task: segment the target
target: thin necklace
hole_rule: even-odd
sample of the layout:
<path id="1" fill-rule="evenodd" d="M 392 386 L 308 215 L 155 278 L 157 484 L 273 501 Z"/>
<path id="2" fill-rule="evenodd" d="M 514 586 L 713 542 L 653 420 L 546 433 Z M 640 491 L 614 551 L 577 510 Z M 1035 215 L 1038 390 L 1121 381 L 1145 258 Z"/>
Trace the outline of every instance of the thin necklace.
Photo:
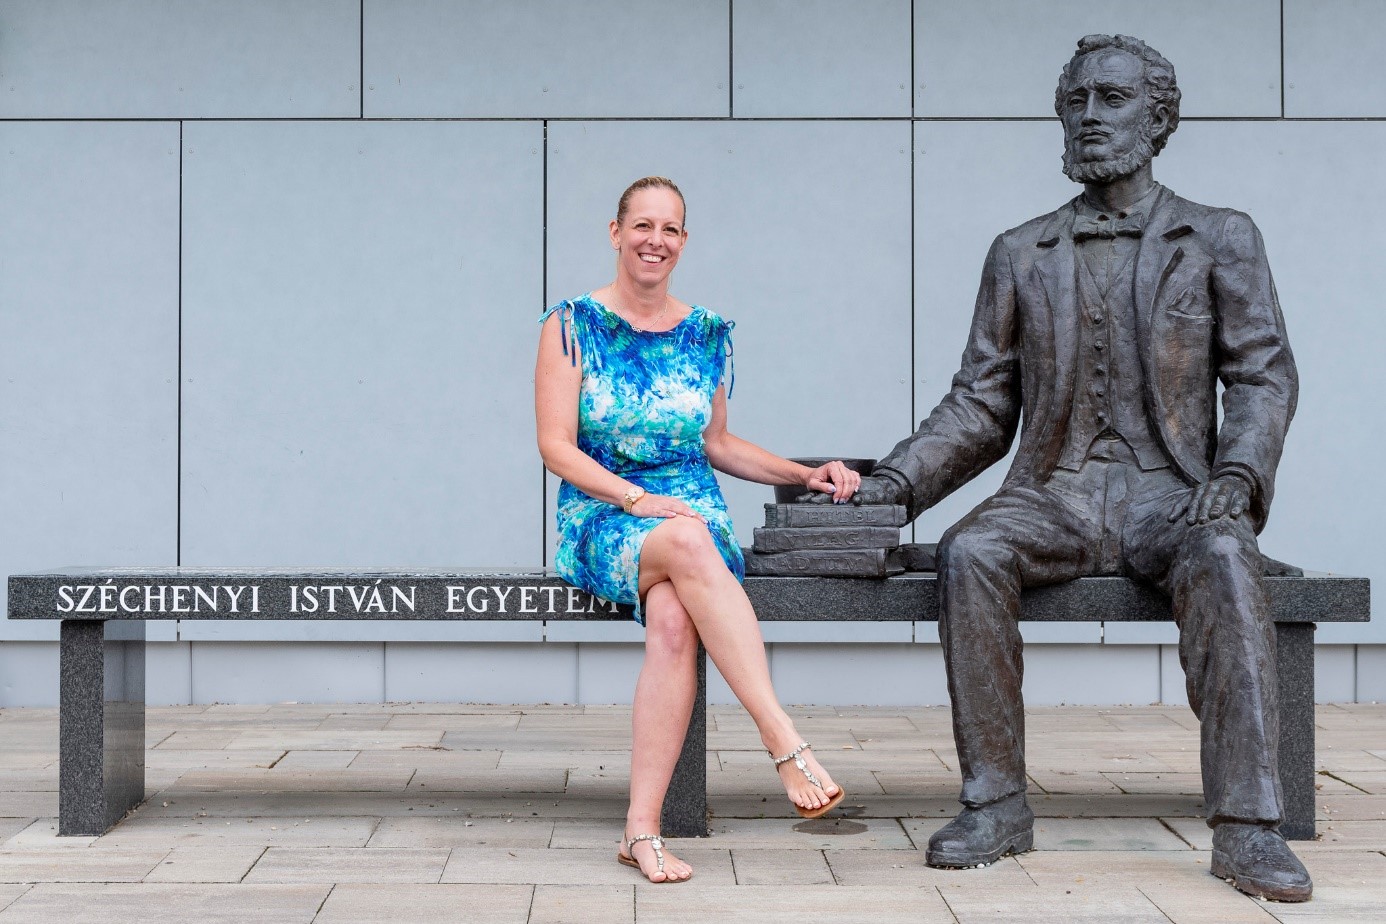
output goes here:
<path id="1" fill-rule="evenodd" d="M 637 325 L 625 315 L 629 313 L 629 309 L 622 307 L 616 309 L 636 333 L 642 333 L 649 332 L 649 327 L 655 326 L 667 311 L 670 298 L 666 295 L 663 305 L 659 311 L 647 322 L 648 327 L 642 327 Z"/>

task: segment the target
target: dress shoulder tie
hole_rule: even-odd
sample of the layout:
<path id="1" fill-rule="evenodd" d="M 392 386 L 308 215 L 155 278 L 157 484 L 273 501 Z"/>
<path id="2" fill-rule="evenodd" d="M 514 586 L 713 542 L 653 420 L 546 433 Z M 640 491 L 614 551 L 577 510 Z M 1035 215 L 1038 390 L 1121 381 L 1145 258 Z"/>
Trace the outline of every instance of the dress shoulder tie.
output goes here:
<path id="1" fill-rule="evenodd" d="M 575 344 L 576 327 L 574 319 L 575 306 L 571 300 L 565 300 L 549 308 L 540 315 L 539 322 L 542 324 L 551 316 L 557 313 L 559 317 L 561 342 L 564 355 L 569 357 L 571 365 L 575 367 L 577 358 L 576 349 L 570 350 L 568 327 L 573 326 L 574 342 Z"/>

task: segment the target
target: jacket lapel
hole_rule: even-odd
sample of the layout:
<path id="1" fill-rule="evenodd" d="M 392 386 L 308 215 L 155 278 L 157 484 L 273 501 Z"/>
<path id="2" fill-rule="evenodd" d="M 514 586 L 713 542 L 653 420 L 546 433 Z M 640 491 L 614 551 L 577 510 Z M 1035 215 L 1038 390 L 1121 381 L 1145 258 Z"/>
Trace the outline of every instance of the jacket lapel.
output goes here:
<path id="1" fill-rule="evenodd" d="M 1075 211 L 1074 201 L 1057 210 L 1035 245 L 1039 252 L 1033 263 L 1034 271 L 1040 282 L 1052 331 L 1054 368 L 1049 404 L 1051 421 L 1058 426 L 1068 419 L 1071 410 L 1077 361 L 1079 310 L 1076 286 L 1076 254 L 1072 236 L 1072 227 Z"/>

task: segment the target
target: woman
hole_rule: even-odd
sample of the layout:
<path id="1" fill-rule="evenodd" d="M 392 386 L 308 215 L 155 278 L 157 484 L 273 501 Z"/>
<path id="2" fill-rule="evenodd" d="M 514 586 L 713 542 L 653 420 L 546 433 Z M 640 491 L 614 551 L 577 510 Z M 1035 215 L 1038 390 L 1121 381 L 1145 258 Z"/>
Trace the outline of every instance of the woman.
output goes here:
<path id="1" fill-rule="evenodd" d="M 745 566 L 713 469 L 763 484 L 800 484 L 846 502 L 861 481 L 839 461 L 810 470 L 728 433 L 722 367 L 731 354 L 730 324 L 705 308 L 686 304 L 668 295 L 669 279 L 687 241 L 684 198 L 669 179 L 647 176 L 624 192 L 608 231 L 617 256 L 615 282 L 544 313 L 536 371 L 537 442 L 546 467 L 564 480 L 559 492 L 557 570 L 564 579 L 606 599 L 633 605 L 646 630 L 645 656 L 634 697 L 630 803 L 618 861 L 638 868 L 652 882 L 677 882 L 691 877 L 691 866 L 666 852 L 658 834 L 662 803 L 685 736 L 696 692 L 696 653 L 699 640 L 754 721 L 798 813 L 816 818 L 840 802 L 844 794 L 818 763 L 774 695 L 758 623 L 741 584 Z"/>

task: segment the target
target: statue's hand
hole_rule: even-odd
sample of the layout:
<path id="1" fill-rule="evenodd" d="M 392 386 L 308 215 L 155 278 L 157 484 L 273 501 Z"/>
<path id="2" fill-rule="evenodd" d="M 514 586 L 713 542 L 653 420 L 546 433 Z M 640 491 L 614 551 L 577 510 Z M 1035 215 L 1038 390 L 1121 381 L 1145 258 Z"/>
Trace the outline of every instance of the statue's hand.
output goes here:
<path id="1" fill-rule="evenodd" d="M 906 500 L 904 493 L 895 482 L 887 478 L 866 476 L 860 479 L 860 483 L 849 501 L 856 505 L 889 504 L 904 504 Z M 830 493 L 815 493 L 801 495 L 799 502 L 827 504 L 834 500 L 834 495 Z"/>
<path id="2" fill-rule="evenodd" d="M 1173 522 L 1184 515 L 1187 524 L 1205 523 L 1224 517 L 1236 519 L 1246 510 L 1250 502 L 1250 485 L 1243 476 L 1232 474 L 1225 474 L 1192 488 L 1176 502 L 1169 516 L 1169 521 Z"/>

